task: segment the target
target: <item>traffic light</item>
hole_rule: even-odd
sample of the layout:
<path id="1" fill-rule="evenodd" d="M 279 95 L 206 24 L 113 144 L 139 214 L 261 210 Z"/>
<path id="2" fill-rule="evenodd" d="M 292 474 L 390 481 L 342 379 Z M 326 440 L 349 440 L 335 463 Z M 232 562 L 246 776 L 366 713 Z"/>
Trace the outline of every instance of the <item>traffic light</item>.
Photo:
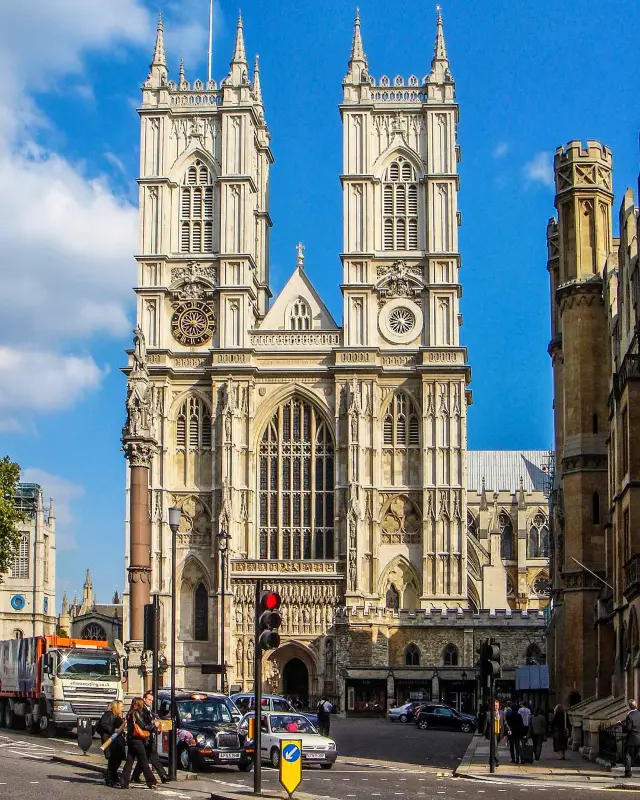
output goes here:
<path id="1" fill-rule="evenodd" d="M 153 603 L 144 604 L 143 644 L 143 649 L 146 650 L 155 651 L 156 647 L 156 611 Z"/>
<path id="2" fill-rule="evenodd" d="M 259 604 L 256 610 L 258 639 L 257 637 L 257 646 L 263 652 L 277 648 L 280 644 L 280 637 L 278 630 L 282 622 L 282 616 L 280 612 L 281 600 L 279 593 L 274 591 L 263 591 L 260 596 Z"/>
<path id="3" fill-rule="evenodd" d="M 501 655 L 500 644 L 488 638 L 482 646 L 481 655 L 481 675 L 493 679 L 500 677 L 501 671 L 501 662 L 500 664 Z"/>

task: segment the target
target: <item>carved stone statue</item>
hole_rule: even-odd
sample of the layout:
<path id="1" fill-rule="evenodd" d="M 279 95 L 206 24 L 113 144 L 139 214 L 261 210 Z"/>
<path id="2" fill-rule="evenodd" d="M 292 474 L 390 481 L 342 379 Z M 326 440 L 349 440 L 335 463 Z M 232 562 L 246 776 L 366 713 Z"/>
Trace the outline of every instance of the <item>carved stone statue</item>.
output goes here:
<path id="1" fill-rule="evenodd" d="M 145 337 L 141 328 L 138 326 L 133 330 L 134 336 L 133 369 L 133 373 L 142 372 L 147 373 L 147 361 Z"/>

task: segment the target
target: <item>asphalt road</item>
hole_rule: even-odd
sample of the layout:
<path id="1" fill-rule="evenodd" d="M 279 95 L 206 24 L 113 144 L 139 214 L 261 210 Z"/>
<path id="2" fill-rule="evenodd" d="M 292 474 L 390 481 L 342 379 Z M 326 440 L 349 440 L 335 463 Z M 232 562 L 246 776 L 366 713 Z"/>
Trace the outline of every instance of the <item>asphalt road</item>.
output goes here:
<path id="1" fill-rule="evenodd" d="M 484 800 L 490 798 L 527 798 L 542 793 L 551 799 L 584 800 L 585 790 L 574 790 L 556 786 L 550 787 L 532 786 L 528 787 L 504 786 L 453 778 L 450 770 L 439 775 L 436 770 L 417 767 L 356 766 L 349 764 L 346 755 L 344 763 L 339 759 L 330 772 L 314 768 L 304 770 L 301 790 L 317 797 L 344 800 L 438 800 L 445 798 Z M 33 737 L 17 732 L 2 730 L 0 734 L 0 799 L 5 800 L 103 800 L 117 791 L 105 788 L 101 775 L 53 762 L 50 757 L 56 752 L 78 753 L 72 739 L 50 740 Z M 150 795 L 160 795 L 170 800 L 209 800 L 211 793 L 224 789 L 246 792 L 252 788 L 253 776 L 230 769 L 222 769 L 199 776 L 198 780 L 181 782 L 152 790 Z M 265 766 L 263 770 L 263 787 L 265 791 L 279 789 L 277 772 Z M 145 787 L 133 787 L 126 796 L 134 800 L 137 794 L 150 794 Z M 611 798 L 611 792 L 588 791 L 590 799 Z"/>

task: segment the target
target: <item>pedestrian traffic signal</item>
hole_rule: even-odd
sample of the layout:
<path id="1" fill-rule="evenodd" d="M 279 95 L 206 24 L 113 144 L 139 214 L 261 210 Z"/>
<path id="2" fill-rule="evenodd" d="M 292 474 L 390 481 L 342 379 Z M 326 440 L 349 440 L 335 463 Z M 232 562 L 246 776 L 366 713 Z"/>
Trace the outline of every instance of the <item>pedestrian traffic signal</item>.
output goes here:
<path id="1" fill-rule="evenodd" d="M 258 637 L 257 645 L 262 652 L 277 648 L 280 644 L 280 637 L 278 630 L 282 622 L 282 616 L 280 612 L 281 600 L 279 593 L 274 591 L 262 591 L 258 606 L 256 610 L 256 617 Z"/>
<path id="2" fill-rule="evenodd" d="M 500 677 L 501 671 L 501 653 L 500 644 L 492 641 L 494 640 L 486 640 L 482 646 L 481 655 L 481 675 L 490 677 L 492 679 Z"/>
<path id="3" fill-rule="evenodd" d="M 156 625 L 157 627 L 155 607 L 153 603 L 144 605 L 143 643 L 143 650 L 156 651 Z"/>

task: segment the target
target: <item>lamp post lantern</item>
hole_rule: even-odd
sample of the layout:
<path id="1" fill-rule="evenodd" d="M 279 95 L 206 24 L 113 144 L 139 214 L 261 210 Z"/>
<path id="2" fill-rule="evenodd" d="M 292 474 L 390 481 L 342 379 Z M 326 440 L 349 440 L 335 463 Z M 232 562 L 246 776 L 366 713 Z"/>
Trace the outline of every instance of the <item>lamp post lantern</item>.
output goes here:
<path id="1" fill-rule="evenodd" d="M 170 655 L 171 659 L 170 670 L 170 682 L 172 726 L 170 733 L 169 752 L 169 776 L 171 780 L 176 780 L 177 758 L 177 715 L 175 705 L 176 673 L 176 598 L 177 594 L 176 587 L 176 550 L 177 536 L 182 514 L 181 508 L 174 506 L 168 509 L 168 522 L 172 536 L 172 568 L 171 591 L 171 642 Z"/>
<path id="2" fill-rule="evenodd" d="M 221 691 L 226 694 L 227 688 L 227 678 L 225 648 L 225 613 L 226 579 L 230 535 L 224 530 L 220 530 L 216 536 L 220 558 L 220 613 L 219 617 L 220 627 L 220 641 L 219 645 L 221 672 Z"/>

